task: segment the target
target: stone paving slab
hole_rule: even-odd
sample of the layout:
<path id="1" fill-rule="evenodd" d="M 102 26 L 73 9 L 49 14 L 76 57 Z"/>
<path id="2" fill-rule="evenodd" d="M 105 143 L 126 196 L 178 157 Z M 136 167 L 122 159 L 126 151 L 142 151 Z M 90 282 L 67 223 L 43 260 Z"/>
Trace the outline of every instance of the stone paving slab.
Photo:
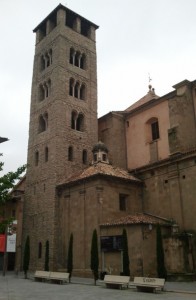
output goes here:
<path id="1" fill-rule="evenodd" d="M 72 278 L 72 283 L 63 284 L 63 285 L 48 283 L 36 282 L 32 279 L 25 279 L 21 276 L 11 275 L 2 276 L 0 273 L 0 300 L 71 300 L 113 300 L 117 299 L 124 300 L 151 300 L 155 299 L 157 300 L 161 299 L 168 300 L 196 300 L 196 282 L 192 283 L 167 283 L 166 286 L 172 290 L 172 285 L 175 289 L 178 287 L 183 287 L 184 291 L 182 289 L 175 292 L 167 292 L 169 291 L 154 293 L 147 293 L 137 292 L 136 289 L 131 288 L 122 290 L 105 288 L 107 287 L 99 282 L 97 286 L 93 285 L 93 279 Z M 188 289 L 193 290 L 194 294 L 189 293 Z"/>

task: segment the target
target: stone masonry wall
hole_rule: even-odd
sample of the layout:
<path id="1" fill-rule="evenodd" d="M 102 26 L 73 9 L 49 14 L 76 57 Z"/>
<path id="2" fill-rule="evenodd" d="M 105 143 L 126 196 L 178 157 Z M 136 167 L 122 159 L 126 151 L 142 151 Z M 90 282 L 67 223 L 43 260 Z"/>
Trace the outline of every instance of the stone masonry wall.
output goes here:
<path id="1" fill-rule="evenodd" d="M 42 39 L 37 36 L 37 42 L 35 51 L 31 103 L 29 131 L 28 160 L 27 181 L 25 194 L 24 221 L 24 242 L 26 236 L 30 235 L 31 250 L 30 270 L 44 269 L 45 251 L 45 244 L 48 239 L 50 247 L 49 253 L 50 259 L 50 269 L 56 269 L 56 247 L 55 243 L 56 225 L 56 184 L 69 176 L 77 170 L 85 167 L 82 160 L 82 151 L 86 149 L 88 156 L 88 161 L 91 161 L 91 150 L 93 146 L 97 141 L 97 85 L 96 62 L 96 54 L 95 41 L 89 38 L 84 36 L 65 25 L 65 11 L 61 9 L 60 14 L 57 10 L 57 26 Z M 79 100 L 69 95 L 69 84 L 70 76 L 85 83 L 87 92 L 85 100 Z M 71 46 L 82 51 L 86 54 L 87 68 L 83 70 L 69 63 L 70 48 Z M 71 128 L 71 116 L 72 110 L 83 113 L 84 117 L 84 131 L 78 131 Z M 41 70 L 41 56 L 51 49 L 52 51 L 52 63 L 43 70 Z M 50 89 L 46 98 L 40 100 L 40 86 L 45 82 L 50 82 Z M 38 133 L 40 115 L 45 118 L 47 113 L 47 128 L 43 132 Z M 72 145 L 74 152 L 73 161 L 68 161 L 68 147 Z M 38 246 L 40 242 L 42 245 L 42 255 L 38 258 Z M 37 151 L 39 154 L 37 166 L 35 160 L 35 155 Z M 48 158 L 46 162 L 45 153 L 46 146 L 48 149 Z"/>

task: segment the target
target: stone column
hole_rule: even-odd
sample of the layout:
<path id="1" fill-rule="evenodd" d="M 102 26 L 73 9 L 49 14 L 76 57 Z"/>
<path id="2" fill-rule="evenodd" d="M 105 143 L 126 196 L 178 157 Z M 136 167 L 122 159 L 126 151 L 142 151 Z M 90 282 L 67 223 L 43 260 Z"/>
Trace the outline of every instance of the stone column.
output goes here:
<path id="1" fill-rule="evenodd" d="M 60 8 L 57 12 L 57 26 L 61 24 L 61 25 L 65 25 L 66 19 L 66 14 L 65 10 L 61 9 Z"/>

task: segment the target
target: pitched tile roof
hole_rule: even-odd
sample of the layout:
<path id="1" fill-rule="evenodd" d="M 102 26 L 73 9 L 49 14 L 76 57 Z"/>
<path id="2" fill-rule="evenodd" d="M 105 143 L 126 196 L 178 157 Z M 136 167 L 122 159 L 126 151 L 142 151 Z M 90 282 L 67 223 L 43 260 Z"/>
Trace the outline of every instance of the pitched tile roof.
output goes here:
<path id="1" fill-rule="evenodd" d="M 93 177 L 98 176 L 102 176 L 106 177 L 115 178 L 123 180 L 130 181 L 137 183 L 142 183 L 142 181 L 130 174 L 129 174 L 127 170 L 112 166 L 112 165 L 102 162 L 98 162 L 85 169 L 78 172 L 73 175 L 64 181 L 62 179 L 62 181 L 59 185 L 59 186 L 63 185 L 67 185 L 75 183 L 81 180 L 84 180 Z"/>
<path id="2" fill-rule="evenodd" d="M 148 93 L 143 97 L 139 100 L 137 101 L 125 110 L 126 111 L 131 111 L 139 107 L 153 99 L 157 99 L 160 97 L 156 95 L 153 89 L 149 89 Z"/>
<path id="3" fill-rule="evenodd" d="M 120 219 L 111 220 L 100 225 L 101 226 L 105 227 L 106 226 L 116 226 L 125 225 L 144 224 L 163 224 L 167 225 L 171 224 L 170 221 L 162 218 L 156 217 L 142 213 L 138 213 L 133 215 L 129 215 L 119 218 Z"/>

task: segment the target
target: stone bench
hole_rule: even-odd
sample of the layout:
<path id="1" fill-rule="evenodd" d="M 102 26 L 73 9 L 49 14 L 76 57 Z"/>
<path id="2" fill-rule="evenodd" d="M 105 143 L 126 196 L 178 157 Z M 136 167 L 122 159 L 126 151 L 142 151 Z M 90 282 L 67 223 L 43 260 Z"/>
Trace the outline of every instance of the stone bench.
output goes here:
<path id="1" fill-rule="evenodd" d="M 164 289 L 165 279 L 158 278 L 140 277 L 135 277 L 133 283 L 130 284 L 136 287 L 138 291 L 149 292 L 156 292 L 156 290 L 162 290 Z"/>
<path id="2" fill-rule="evenodd" d="M 66 282 L 69 282 L 69 273 L 59 272 L 50 272 L 50 275 L 49 280 L 51 281 L 58 282 L 62 284 Z"/>
<path id="3" fill-rule="evenodd" d="M 69 273 L 61 272 L 57 272 L 41 271 L 36 271 L 34 275 L 35 280 L 43 281 L 56 282 L 63 284 L 64 282 L 68 282 L 69 280 Z"/>
<path id="4" fill-rule="evenodd" d="M 48 271 L 36 271 L 34 275 L 34 279 L 40 281 L 44 281 L 49 280 L 50 272 Z"/>
<path id="5" fill-rule="evenodd" d="M 105 275 L 104 278 L 103 282 L 106 284 L 106 287 L 117 288 L 123 289 L 121 288 L 125 287 L 128 288 L 130 280 L 130 277 L 128 276 L 111 275 Z"/>

